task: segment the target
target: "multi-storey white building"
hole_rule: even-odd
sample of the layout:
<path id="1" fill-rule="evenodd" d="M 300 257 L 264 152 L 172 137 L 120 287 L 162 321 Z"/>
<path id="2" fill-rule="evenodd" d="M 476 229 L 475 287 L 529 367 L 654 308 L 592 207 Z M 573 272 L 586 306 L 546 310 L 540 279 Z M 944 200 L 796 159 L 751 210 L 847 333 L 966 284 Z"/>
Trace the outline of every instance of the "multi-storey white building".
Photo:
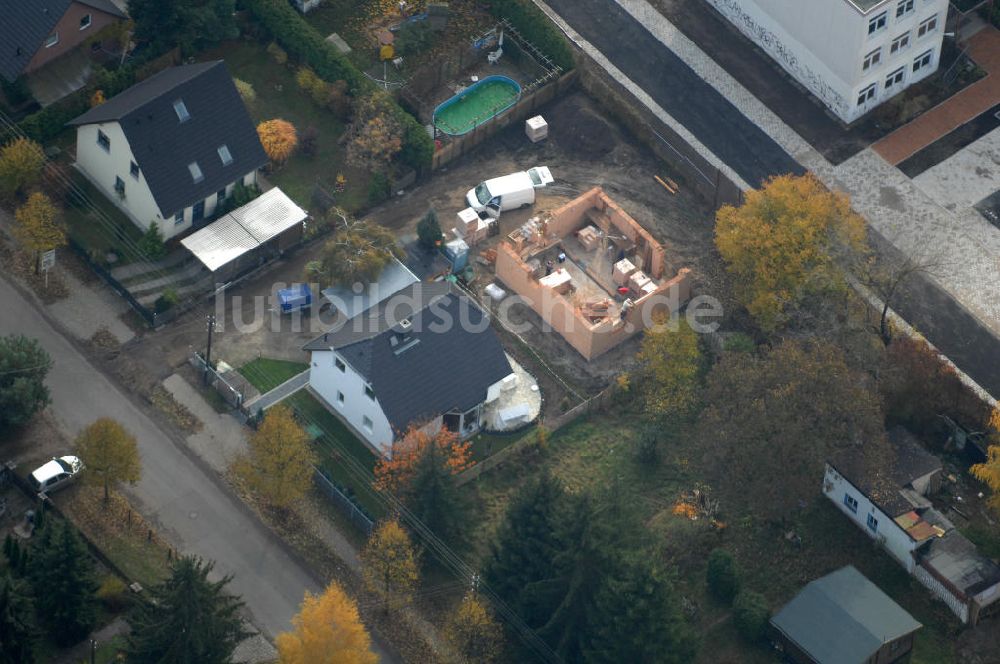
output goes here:
<path id="1" fill-rule="evenodd" d="M 949 0 L 706 0 L 845 122 L 850 123 L 914 83 L 928 76 L 938 68 Z"/>

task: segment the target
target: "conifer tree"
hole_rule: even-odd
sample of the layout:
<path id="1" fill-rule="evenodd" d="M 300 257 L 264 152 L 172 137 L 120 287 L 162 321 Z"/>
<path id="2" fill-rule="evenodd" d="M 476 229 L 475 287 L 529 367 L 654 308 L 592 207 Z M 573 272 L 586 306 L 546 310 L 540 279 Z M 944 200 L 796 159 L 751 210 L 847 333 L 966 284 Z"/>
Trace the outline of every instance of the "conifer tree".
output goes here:
<path id="1" fill-rule="evenodd" d="M 34 608 L 27 587 L 23 581 L 14 579 L 7 573 L 0 580 L 0 664 L 33 664 L 35 660 L 32 648 L 35 637 Z"/>
<path id="2" fill-rule="evenodd" d="M 226 588 L 232 577 L 227 576 L 218 581 L 211 581 L 207 578 L 215 565 L 193 557 L 183 557 L 174 564 L 170 576 L 161 584 L 151 589 L 151 602 L 141 604 L 131 622 L 132 630 L 128 640 L 128 662 L 139 664 L 159 664 L 165 662 L 176 664 L 227 664 L 237 644 L 248 635 L 243 628 L 239 612 L 243 604 L 239 598 L 229 593 Z"/>
<path id="3" fill-rule="evenodd" d="M 50 518 L 42 529 L 37 541 L 32 547 L 28 570 L 38 615 L 50 630 L 57 644 L 64 646 L 73 644 L 84 638 L 93 626 L 96 618 L 95 580 L 92 560 L 83 542 L 73 528 L 61 519 Z"/>

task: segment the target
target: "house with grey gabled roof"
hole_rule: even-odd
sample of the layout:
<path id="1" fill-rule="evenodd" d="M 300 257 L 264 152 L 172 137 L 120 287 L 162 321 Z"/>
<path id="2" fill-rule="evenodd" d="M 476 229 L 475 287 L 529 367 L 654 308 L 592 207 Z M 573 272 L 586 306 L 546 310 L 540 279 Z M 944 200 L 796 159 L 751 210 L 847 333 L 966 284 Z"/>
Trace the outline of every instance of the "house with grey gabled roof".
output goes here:
<path id="1" fill-rule="evenodd" d="M 211 217 L 238 184 L 255 185 L 258 170 L 269 162 L 250 117 L 223 61 L 212 61 L 163 70 L 73 120 L 70 124 L 77 129 L 76 167 L 144 231 L 155 221 L 166 239 L 185 232 Z"/>
<path id="2" fill-rule="evenodd" d="M 393 441 L 415 424 L 434 434 L 445 426 L 465 437 L 477 432 L 484 423 L 484 405 L 498 399 L 505 383 L 514 371 L 486 315 L 476 302 L 446 282 L 427 283 L 419 282 L 410 284 L 308 343 L 303 349 L 311 353 L 309 387 L 377 453 L 390 456 Z"/>
<path id="3" fill-rule="evenodd" d="M 852 566 L 847 566 L 810 583 L 770 619 L 776 644 L 788 660 L 797 664 L 887 664 L 908 660 L 912 650 L 914 634 L 922 625 Z"/>

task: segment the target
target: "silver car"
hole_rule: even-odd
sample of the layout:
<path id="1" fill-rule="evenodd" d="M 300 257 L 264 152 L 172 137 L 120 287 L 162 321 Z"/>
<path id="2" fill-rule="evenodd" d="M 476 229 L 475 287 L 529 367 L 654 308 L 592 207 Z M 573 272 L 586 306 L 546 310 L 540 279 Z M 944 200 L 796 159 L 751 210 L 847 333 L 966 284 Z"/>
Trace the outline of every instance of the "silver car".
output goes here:
<path id="1" fill-rule="evenodd" d="M 52 459 L 31 473 L 29 480 L 35 491 L 39 493 L 47 493 L 64 487 L 74 480 L 85 467 L 78 457 L 69 455 Z"/>

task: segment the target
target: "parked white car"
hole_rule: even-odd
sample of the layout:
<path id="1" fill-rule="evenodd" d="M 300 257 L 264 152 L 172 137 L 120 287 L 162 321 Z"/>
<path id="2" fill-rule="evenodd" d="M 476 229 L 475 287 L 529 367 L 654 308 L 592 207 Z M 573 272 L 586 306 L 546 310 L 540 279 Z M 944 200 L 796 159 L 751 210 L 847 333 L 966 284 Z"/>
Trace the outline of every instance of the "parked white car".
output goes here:
<path id="1" fill-rule="evenodd" d="M 32 472 L 29 478 L 30 483 L 38 493 L 47 493 L 64 487 L 74 480 L 85 467 L 78 457 L 69 455 L 52 459 Z"/>
<path id="2" fill-rule="evenodd" d="M 553 182 L 553 177 L 548 167 L 544 166 L 538 166 L 531 169 L 484 181 L 474 188 L 469 190 L 466 197 L 469 207 L 477 211 L 483 210 L 493 202 L 501 212 L 523 207 L 533 204 L 535 200 L 535 190 L 543 187 Z"/>

